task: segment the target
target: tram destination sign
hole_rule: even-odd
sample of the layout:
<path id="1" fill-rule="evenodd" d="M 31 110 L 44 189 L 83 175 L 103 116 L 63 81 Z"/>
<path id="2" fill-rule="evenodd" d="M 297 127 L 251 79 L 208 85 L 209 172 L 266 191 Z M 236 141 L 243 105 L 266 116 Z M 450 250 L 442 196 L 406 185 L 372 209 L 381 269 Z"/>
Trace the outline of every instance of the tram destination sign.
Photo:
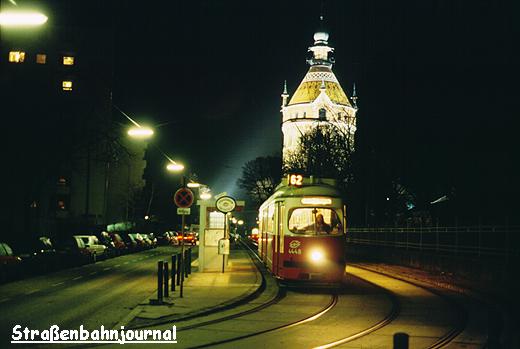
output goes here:
<path id="1" fill-rule="evenodd" d="M 288 185 L 291 186 L 300 187 L 303 185 L 303 181 L 304 177 L 300 174 L 291 174 L 289 175 L 288 176 Z"/>

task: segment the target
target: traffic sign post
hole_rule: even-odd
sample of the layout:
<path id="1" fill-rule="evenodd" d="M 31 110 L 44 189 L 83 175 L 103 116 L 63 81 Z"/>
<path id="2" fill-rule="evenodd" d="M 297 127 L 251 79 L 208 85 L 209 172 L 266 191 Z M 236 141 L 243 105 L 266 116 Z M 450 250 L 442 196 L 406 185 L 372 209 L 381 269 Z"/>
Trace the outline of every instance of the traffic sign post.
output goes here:
<path id="1" fill-rule="evenodd" d="M 224 224 L 224 239 L 219 240 L 219 247 L 220 244 L 229 246 L 229 236 L 227 220 L 228 220 L 228 213 L 233 211 L 236 207 L 236 200 L 229 196 L 222 196 L 216 200 L 216 208 L 225 215 Z M 226 254 L 223 253 L 222 256 L 223 257 L 222 264 L 222 273 L 226 272 L 225 271 L 225 266 Z"/>
<path id="2" fill-rule="evenodd" d="M 177 214 L 180 214 L 182 216 L 181 231 L 181 253 L 179 257 L 179 267 L 181 271 L 180 294 L 180 298 L 183 298 L 183 293 L 184 271 L 186 261 L 184 257 L 184 242 L 185 236 L 184 232 L 185 220 L 185 216 L 190 214 L 190 208 L 194 200 L 194 196 L 192 191 L 186 187 L 182 187 L 175 192 L 174 197 L 174 201 L 177 207 Z"/>
<path id="3" fill-rule="evenodd" d="M 190 208 L 193 203 L 194 199 L 194 195 L 192 191 L 190 189 L 186 188 L 180 188 L 175 192 L 174 197 L 174 201 L 177 207 L 182 208 Z"/>

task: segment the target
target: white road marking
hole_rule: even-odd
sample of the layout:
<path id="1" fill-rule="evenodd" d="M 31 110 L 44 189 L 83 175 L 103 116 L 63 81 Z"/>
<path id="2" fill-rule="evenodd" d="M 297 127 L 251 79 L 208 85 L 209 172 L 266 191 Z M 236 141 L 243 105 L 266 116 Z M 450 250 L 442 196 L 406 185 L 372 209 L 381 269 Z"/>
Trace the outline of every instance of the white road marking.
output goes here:
<path id="1" fill-rule="evenodd" d="M 97 274 L 97 271 L 93 271 L 95 272 L 92 272 L 88 275 L 93 275 Z"/>
<path id="2" fill-rule="evenodd" d="M 128 260 L 127 262 L 122 263 L 124 264 L 129 264 Z"/>
<path id="3" fill-rule="evenodd" d="M 83 278 L 83 276 L 79 276 L 72 279 L 73 280 L 78 280 L 82 278 Z"/>
<path id="4" fill-rule="evenodd" d="M 104 268 L 103 271 L 106 271 L 112 269 L 111 267 L 106 267 L 108 268 Z"/>
<path id="5" fill-rule="evenodd" d="M 41 290 L 39 289 L 35 289 L 30 291 L 26 293 L 24 294 L 26 295 L 30 295 L 39 291 Z"/>
<path id="6" fill-rule="evenodd" d="M 64 282 L 58 282 L 60 283 L 52 284 L 53 287 L 58 286 L 64 284 Z"/>
<path id="7" fill-rule="evenodd" d="M 5 302 L 10 300 L 10 298 L 3 298 L 5 299 L 1 299 L 0 302 L 1 303 Z"/>
<path id="8" fill-rule="evenodd" d="M 118 267 L 120 267 L 120 264 L 116 264 L 118 265 L 113 266 L 117 268 Z"/>

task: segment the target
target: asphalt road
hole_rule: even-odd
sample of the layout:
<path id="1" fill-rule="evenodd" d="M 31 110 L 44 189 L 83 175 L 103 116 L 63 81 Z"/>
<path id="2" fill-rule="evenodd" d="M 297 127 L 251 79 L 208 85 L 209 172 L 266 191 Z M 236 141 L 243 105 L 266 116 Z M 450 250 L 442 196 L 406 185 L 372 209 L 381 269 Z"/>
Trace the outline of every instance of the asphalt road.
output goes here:
<path id="1" fill-rule="evenodd" d="M 0 286 L 0 348 L 7 347 L 11 339 L 12 329 L 16 324 L 33 329 L 44 330 L 55 324 L 64 329 L 74 329 L 83 324 L 85 328 L 96 329 L 103 325 L 107 328 L 112 328 L 139 303 L 147 300 L 157 287 L 156 274 L 157 260 L 171 260 L 171 256 L 179 247 L 162 246 L 158 248 L 118 257 L 41 276 L 13 282 Z"/>

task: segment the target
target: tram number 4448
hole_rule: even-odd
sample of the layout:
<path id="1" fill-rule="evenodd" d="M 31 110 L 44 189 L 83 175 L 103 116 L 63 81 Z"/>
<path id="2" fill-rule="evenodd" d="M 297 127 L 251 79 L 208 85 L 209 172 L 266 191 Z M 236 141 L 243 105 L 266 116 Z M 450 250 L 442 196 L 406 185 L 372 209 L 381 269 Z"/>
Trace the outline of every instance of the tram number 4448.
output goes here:
<path id="1" fill-rule="evenodd" d="M 289 249 L 288 252 L 290 254 L 295 254 L 300 255 L 302 254 L 302 250 L 299 248 L 291 248 L 293 249 Z"/>

